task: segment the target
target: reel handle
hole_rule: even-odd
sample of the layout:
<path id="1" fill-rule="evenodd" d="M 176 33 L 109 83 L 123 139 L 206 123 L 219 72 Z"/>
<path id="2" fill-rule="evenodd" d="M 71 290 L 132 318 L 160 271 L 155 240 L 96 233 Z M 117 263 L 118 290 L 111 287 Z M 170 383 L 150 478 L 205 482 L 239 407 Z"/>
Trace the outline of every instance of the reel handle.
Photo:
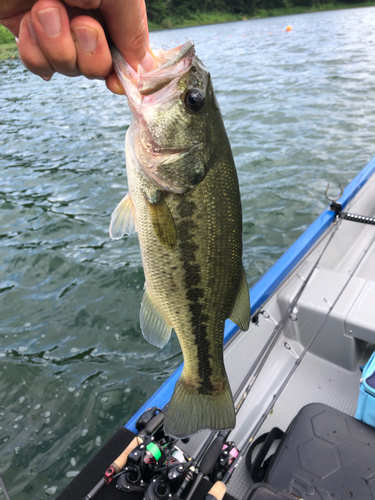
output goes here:
<path id="1" fill-rule="evenodd" d="M 160 412 L 150 419 L 148 423 L 146 425 L 143 430 L 140 434 L 140 436 L 144 436 L 151 435 L 155 432 L 158 427 L 160 427 L 164 420 L 164 413 Z"/>

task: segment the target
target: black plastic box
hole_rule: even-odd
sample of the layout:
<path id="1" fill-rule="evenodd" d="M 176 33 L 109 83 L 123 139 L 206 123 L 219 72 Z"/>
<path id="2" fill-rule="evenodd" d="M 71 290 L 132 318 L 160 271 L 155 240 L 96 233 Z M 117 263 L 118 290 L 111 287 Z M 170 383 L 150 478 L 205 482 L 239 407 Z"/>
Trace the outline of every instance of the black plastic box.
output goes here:
<path id="1" fill-rule="evenodd" d="M 368 500 L 375 500 L 375 428 L 363 423 L 348 415 L 323 404 L 313 403 L 301 409 L 283 438 L 266 472 L 265 481 L 280 491 L 287 490 L 299 497 L 311 500 L 339 500 L 343 499 Z"/>

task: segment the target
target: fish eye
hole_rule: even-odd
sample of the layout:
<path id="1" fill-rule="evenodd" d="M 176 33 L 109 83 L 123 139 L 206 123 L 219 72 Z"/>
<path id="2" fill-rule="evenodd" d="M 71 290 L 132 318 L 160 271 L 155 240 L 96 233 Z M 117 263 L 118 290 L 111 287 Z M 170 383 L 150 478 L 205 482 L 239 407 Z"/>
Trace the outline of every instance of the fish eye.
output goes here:
<path id="1" fill-rule="evenodd" d="M 184 102 L 187 109 L 193 112 L 197 112 L 197 111 L 201 110 L 204 104 L 204 94 L 198 89 L 192 88 L 194 89 L 189 89 L 186 93 L 184 97 Z"/>

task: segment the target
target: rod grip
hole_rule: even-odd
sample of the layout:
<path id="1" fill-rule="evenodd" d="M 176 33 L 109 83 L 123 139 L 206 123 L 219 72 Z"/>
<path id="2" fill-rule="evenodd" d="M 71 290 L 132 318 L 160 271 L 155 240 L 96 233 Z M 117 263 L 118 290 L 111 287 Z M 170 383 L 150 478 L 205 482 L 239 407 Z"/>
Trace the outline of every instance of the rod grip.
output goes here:
<path id="1" fill-rule="evenodd" d="M 143 442 L 143 440 L 138 436 L 136 436 L 130 443 L 126 448 L 116 459 L 111 465 L 110 467 L 113 467 L 116 475 L 121 470 L 122 470 L 126 464 L 129 455 L 137 446 Z"/>
<path id="2" fill-rule="evenodd" d="M 199 471 L 204 475 L 210 474 L 214 467 L 221 453 L 224 443 L 226 439 L 226 435 L 223 433 L 219 433 L 217 437 L 213 441 L 202 459 L 201 463 L 199 465 Z"/>

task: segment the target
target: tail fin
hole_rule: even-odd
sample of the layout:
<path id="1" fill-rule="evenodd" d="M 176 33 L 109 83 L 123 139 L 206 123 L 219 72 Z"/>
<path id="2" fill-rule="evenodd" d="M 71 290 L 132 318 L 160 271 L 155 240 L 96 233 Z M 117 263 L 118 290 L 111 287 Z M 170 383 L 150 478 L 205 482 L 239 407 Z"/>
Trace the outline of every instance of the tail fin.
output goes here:
<path id="1" fill-rule="evenodd" d="M 185 438 L 197 433 L 203 429 L 218 430 L 228 430 L 234 428 L 236 420 L 232 396 L 228 380 L 225 379 L 224 388 L 211 394 L 200 393 L 196 386 L 188 386 L 181 375 L 177 382 L 165 416 L 164 425 L 165 434 L 177 438 Z"/>

